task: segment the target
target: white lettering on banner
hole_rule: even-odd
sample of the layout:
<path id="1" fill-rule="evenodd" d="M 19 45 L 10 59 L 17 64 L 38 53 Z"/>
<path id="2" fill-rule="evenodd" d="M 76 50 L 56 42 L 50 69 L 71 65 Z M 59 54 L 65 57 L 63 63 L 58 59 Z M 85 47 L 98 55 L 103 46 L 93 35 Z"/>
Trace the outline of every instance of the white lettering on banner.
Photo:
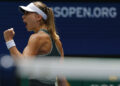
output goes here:
<path id="1" fill-rule="evenodd" d="M 69 17 L 72 17 L 76 12 L 75 8 L 74 7 L 70 7 L 69 10 Z"/>
<path id="2" fill-rule="evenodd" d="M 111 8 L 109 13 L 112 18 L 115 18 L 113 17 L 118 15 L 117 14 L 116 8 L 113 7 Z"/>
<path id="3" fill-rule="evenodd" d="M 65 7 L 64 6 L 61 10 L 61 14 L 63 17 L 67 17 L 69 14 L 69 10 Z"/>
<path id="4" fill-rule="evenodd" d="M 89 7 L 52 7 L 55 14 L 55 17 L 61 17 L 65 18 L 69 17 L 69 18 L 73 17 L 80 18 L 116 18 L 117 16 L 117 8 L 115 7 L 93 7 L 95 8 Z"/>

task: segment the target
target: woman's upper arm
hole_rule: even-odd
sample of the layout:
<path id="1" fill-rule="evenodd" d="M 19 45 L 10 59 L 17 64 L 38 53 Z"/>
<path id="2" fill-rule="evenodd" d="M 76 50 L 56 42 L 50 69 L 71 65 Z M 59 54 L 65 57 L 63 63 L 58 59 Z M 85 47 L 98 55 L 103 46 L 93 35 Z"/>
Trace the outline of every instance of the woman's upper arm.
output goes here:
<path id="1" fill-rule="evenodd" d="M 40 48 L 44 43 L 46 39 L 43 38 L 45 37 L 34 35 L 36 36 L 31 36 L 28 42 L 28 44 L 24 50 L 23 52 L 24 56 L 34 56 L 38 54 Z"/>

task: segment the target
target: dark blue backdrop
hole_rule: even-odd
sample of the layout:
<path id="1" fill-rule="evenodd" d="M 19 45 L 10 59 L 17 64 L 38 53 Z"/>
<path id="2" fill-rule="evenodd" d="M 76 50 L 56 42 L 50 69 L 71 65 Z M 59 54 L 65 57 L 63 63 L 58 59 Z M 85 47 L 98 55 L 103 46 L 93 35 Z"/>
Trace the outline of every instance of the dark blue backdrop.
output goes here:
<path id="1" fill-rule="evenodd" d="M 54 3 L 50 2 L 52 3 L 47 3 L 47 5 L 54 8 L 55 7 L 60 7 L 58 8 L 67 7 L 65 8 L 74 7 L 74 8 L 81 7 L 88 7 L 93 9 L 95 7 L 114 7 L 116 8 L 117 16 L 114 18 L 101 18 L 103 17 L 95 18 L 88 18 L 90 17 L 78 18 L 74 13 L 70 18 L 69 16 L 65 17 L 61 16 L 56 17 L 55 19 L 57 30 L 61 38 L 61 42 L 62 41 L 65 54 L 66 55 L 120 55 L 120 3 L 70 3 L 66 2 L 62 3 Z M 13 27 L 16 33 L 15 38 L 14 38 L 18 49 L 22 52 L 27 43 L 29 36 L 32 33 L 27 32 L 21 17 L 22 15 L 18 10 L 18 6 L 21 5 L 26 5 L 29 3 L 27 2 L 0 2 L 0 45 L 0 54 L 9 54 L 9 53 L 4 42 L 3 35 L 3 31 L 9 28 Z M 60 10 L 61 9 L 57 10 L 60 11 Z M 55 14 L 57 14 L 56 11 Z"/>
<path id="2" fill-rule="evenodd" d="M 55 12 L 55 19 L 57 30 L 59 34 L 60 35 L 64 50 L 65 55 L 120 55 L 120 3 L 66 3 L 68 2 L 64 3 L 60 2 L 62 3 L 48 3 L 47 2 L 48 6 L 53 7 L 53 9 Z M 26 5 L 30 2 L 0 2 L 0 55 L 10 54 L 9 53 L 6 47 L 5 42 L 3 36 L 3 31 L 12 27 L 13 27 L 16 33 L 15 37 L 14 38 L 15 41 L 18 49 L 22 52 L 27 43 L 29 36 L 32 32 L 27 32 L 21 18 L 22 14 L 18 11 L 18 6 L 21 5 Z M 88 8 L 94 9 L 96 7 L 100 8 L 104 7 L 109 8 L 113 7 L 117 9 L 116 10 L 117 15 L 115 18 L 107 17 L 100 17 L 98 18 L 94 17 L 90 18 L 86 16 L 87 17 L 78 17 L 75 15 L 82 13 L 77 11 L 81 11 L 79 10 L 78 10 L 74 12 L 76 13 L 71 16 L 63 15 L 65 16 L 58 16 L 60 15 L 56 14 L 64 8 L 64 10 L 62 10 L 63 13 L 70 12 L 68 11 L 70 7 L 76 8 L 73 10 L 76 10 L 78 6 L 79 7 Z M 0 86 L 2 82 L 2 86 L 15 86 L 15 78 L 11 76 L 15 75 L 14 74 L 14 69 L 5 69 L 1 67 L 0 68 Z M 56 7 L 58 8 L 56 11 Z"/>

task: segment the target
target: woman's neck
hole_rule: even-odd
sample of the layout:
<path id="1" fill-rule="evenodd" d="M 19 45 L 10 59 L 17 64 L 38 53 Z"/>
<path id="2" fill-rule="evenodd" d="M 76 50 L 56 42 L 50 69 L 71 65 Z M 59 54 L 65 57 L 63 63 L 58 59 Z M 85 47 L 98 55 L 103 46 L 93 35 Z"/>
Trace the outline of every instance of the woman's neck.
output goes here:
<path id="1" fill-rule="evenodd" d="M 47 28 L 44 24 L 43 26 L 40 26 L 34 30 L 35 33 L 39 32 L 40 29 L 44 29 L 47 30 Z"/>

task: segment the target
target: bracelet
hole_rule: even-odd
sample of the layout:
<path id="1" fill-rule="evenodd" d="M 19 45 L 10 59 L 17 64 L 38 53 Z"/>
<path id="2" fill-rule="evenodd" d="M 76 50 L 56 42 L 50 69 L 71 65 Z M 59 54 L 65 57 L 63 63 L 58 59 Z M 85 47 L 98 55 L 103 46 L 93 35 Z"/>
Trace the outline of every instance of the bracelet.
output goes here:
<path id="1" fill-rule="evenodd" d="M 16 46 L 15 42 L 13 41 L 15 40 L 11 40 L 7 42 L 6 41 L 6 45 L 8 49 L 9 49 L 14 46 Z"/>

